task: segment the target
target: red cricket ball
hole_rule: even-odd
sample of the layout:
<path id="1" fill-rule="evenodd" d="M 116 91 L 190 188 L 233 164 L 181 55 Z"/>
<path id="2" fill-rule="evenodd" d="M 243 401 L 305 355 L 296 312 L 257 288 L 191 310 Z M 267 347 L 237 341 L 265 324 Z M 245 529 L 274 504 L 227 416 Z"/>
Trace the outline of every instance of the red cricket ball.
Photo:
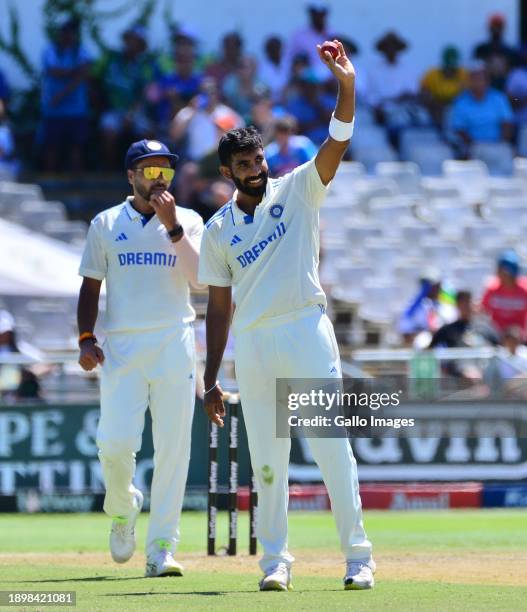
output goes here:
<path id="1" fill-rule="evenodd" d="M 322 53 L 325 53 L 325 51 L 328 51 L 335 60 L 337 58 L 339 54 L 339 50 L 338 45 L 331 41 L 326 41 L 322 44 L 321 49 Z"/>

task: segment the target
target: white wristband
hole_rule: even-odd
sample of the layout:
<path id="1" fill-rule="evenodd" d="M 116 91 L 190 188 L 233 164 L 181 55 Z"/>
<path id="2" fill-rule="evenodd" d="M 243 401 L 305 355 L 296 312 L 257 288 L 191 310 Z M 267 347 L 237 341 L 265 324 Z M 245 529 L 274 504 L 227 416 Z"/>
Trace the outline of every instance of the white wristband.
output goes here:
<path id="1" fill-rule="evenodd" d="M 219 380 L 216 380 L 215 384 L 209 389 L 204 391 L 204 396 L 211 392 L 213 390 L 218 386 L 219 382 Z"/>
<path id="2" fill-rule="evenodd" d="M 350 122 L 344 122 L 336 118 L 333 112 L 329 125 L 329 134 L 331 138 L 337 141 L 345 141 L 350 140 L 353 134 L 354 128 L 355 118 Z"/>

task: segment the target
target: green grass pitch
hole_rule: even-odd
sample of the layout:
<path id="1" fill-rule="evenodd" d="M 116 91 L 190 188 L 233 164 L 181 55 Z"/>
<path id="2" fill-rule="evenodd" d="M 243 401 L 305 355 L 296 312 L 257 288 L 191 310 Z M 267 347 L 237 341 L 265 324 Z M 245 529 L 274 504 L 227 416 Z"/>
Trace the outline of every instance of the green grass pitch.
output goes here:
<path id="1" fill-rule="evenodd" d="M 181 528 L 182 541 L 177 557 L 186 567 L 184 578 L 144 579 L 144 545 L 147 517 L 142 515 L 138 524 L 138 550 L 130 563 L 120 566 L 112 563 L 107 548 L 109 521 L 103 514 L 73 515 L 1 515 L 0 520 L 0 591 L 76 590 L 78 609 L 95 611 L 122 610 L 343 610 L 371 611 L 448 610 L 527 610 L 527 514 L 521 510 L 478 510 L 474 511 L 365 512 L 365 522 L 378 566 L 375 589 L 366 592 L 344 591 L 341 582 L 344 566 L 340 557 L 335 527 L 330 513 L 294 512 L 290 513 L 290 547 L 297 560 L 293 577 L 294 591 L 287 593 L 261 593 L 256 590 L 260 574 L 256 559 L 247 555 L 248 537 L 247 515 L 241 513 L 238 545 L 240 554 L 235 558 L 205 556 L 206 516 L 202 513 L 184 513 Z M 218 529 L 219 544 L 227 544 L 226 516 L 222 516 Z"/>

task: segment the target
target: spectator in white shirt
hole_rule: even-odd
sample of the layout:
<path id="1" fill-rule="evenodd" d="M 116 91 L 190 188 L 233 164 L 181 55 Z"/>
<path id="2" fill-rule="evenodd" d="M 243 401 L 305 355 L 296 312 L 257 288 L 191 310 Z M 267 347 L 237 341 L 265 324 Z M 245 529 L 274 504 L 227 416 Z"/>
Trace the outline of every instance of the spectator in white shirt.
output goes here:
<path id="1" fill-rule="evenodd" d="M 266 39 L 264 45 L 265 57 L 261 60 L 259 68 L 259 78 L 270 90 L 273 102 L 277 102 L 281 101 L 283 91 L 289 80 L 290 65 L 284 57 L 282 40 L 276 36 L 271 36 Z"/>
<path id="2" fill-rule="evenodd" d="M 390 129 L 396 129 L 413 125 L 427 125 L 431 122 L 428 113 L 419 103 L 418 95 L 419 87 L 418 80 L 405 60 L 399 56 L 409 45 L 396 33 L 390 30 L 377 41 L 375 47 L 380 55 L 373 66 L 369 76 L 370 82 L 370 89 L 369 102 L 374 108 L 380 121 Z"/>
<path id="3" fill-rule="evenodd" d="M 232 127 L 240 127 L 244 125 L 243 119 L 230 107 L 220 102 L 216 82 L 211 78 L 205 78 L 201 88 L 202 93 L 191 100 L 189 104 L 178 112 L 172 122 L 170 133 L 171 138 L 178 145 L 178 151 L 182 152 L 184 157 L 194 161 L 199 160 L 216 146 L 218 141 L 216 121 L 221 118 L 231 118 Z"/>
<path id="4" fill-rule="evenodd" d="M 322 2 L 311 2 L 307 7 L 310 22 L 309 26 L 298 30 L 292 35 L 287 51 L 287 63 L 291 64 L 293 60 L 296 56 L 306 54 L 309 58 L 310 66 L 318 80 L 322 82 L 328 79 L 328 75 L 325 65 L 319 59 L 316 45 L 330 39 L 329 32 L 327 28 L 327 16 L 329 12 L 329 8 L 327 4 Z"/>
<path id="5" fill-rule="evenodd" d="M 485 381 L 494 395 L 525 399 L 527 398 L 527 347 L 522 344 L 522 331 L 520 327 L 512 326 L 504 330 L 501 340 L 501 345 L 495 357 L 489 364 L 485 372 Z"/>

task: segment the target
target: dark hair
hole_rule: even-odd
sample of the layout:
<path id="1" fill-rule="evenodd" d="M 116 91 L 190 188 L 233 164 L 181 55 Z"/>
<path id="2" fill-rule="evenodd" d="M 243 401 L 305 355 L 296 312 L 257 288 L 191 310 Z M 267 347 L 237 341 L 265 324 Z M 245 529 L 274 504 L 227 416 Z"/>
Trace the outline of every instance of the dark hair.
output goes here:
<path id="1" fill-rule="evenodd" d="M 457 292 L 456 297 L 456 303 L 460 304 L 459 303 L 464 300 L 468 301 L 472 298 L 472 294 L 471 291 L 467 290 L 461 290 Z"/>
<path id="2" fill-rule="evenodd" d="M 261 135 L 253 125 L 245 128 L 238 128 L 227 131 L 221 138 L 218 147 L 218 153 L 221 165 L 226 166 L 230 165 L 233 155 L 240 152 L 252 151 L 259 148 L 263 148 L 263 143 Z"/>

